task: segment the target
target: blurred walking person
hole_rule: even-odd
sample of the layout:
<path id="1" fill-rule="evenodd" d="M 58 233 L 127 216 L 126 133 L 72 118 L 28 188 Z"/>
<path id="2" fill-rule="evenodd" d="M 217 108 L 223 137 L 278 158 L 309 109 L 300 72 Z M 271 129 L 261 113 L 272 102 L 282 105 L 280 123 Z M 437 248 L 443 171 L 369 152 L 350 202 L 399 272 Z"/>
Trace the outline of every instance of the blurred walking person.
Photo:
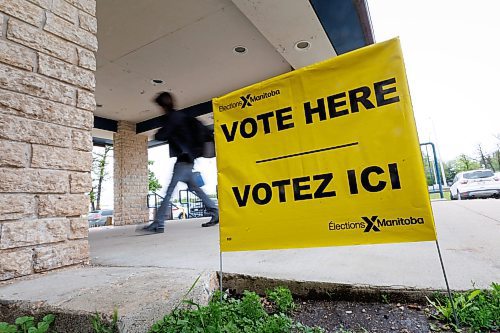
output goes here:
<path id="1" fill-rule="evenodd" d="M 189 191 L 193 191 L 202 201 L 211 217 L 210 221 L 202 224 L 202 227 L 209 227 L 219 224 L 219 212 L 217 206 L 198 185 L 193 172 L 194 160 L 203 155 L 204 144 L 210 134 L 208 129 L 195 118 L 178 111 L 174 107 L 174 97 L 168 92 L 162 92 L 153 100 L 165 111 L 165 120 L 163 126 L 158 132 L 155 137 L 156 140 L 167 141 L 170 147 L 170 153 L 171 157 L 177 157 L 174 167 L 171 180 L 162 203 L 158 209 L 154 221 L 143 229 L 143 231 L 153 233 L 163 233 L 165 228 L 165 217 L 167 212 L 170 207 L 170 200 L 174 189 L 179 181 L 186 183 Z"/>

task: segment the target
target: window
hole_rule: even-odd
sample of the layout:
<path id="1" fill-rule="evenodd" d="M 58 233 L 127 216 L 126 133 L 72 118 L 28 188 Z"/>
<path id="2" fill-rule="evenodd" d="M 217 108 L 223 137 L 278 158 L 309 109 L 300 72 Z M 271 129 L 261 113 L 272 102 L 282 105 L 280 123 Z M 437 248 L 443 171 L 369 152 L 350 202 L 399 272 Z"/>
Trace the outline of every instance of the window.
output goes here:
<path id="1" fill-rule="evenodd" d="M 464 176 L 465 179 L 476 179 L 493 177 L 494 175 L 492 171 L 490 170 L 478 170 L 469 173 L 465 173 Z"/>

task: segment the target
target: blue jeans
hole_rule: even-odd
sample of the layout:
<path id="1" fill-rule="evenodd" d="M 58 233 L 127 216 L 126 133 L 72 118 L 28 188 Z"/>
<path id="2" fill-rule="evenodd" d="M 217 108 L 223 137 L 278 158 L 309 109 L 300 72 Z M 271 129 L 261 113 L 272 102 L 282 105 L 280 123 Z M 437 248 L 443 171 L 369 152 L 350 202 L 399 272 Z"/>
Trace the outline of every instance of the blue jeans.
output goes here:
<path id="1" fill-rule="evenodd" d="M 176 186 L 179 181 L 186 183 L 189 191 L 193 191 L 202 201 L 212 216 L 218 216 L 218 209 L 216 205 L 196 183 L 193 173 L 193 163 L 181 162 L 176 162 L 174 166 L 172 178 L 168 187 L 164 198 L 156 214 L 154 223 L 157 229 L 163 229 L 165 224 L 165 217 L 167 212 L 170 207 L 170 200 L 173 192 Z"/>

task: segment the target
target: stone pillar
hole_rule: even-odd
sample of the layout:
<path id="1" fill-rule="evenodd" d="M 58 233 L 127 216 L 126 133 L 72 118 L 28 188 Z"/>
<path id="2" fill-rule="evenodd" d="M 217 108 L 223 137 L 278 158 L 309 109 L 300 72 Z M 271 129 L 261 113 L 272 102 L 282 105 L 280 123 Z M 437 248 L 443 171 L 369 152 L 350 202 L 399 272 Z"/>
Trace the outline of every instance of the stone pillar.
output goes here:
<path id="1" fill-rule="evenodd" d="M 94 98 L 97 42 L 96 0 L 0 0 L 0 281 L 70 265 L 88 262 L 88 225 L 86 219 L 79 217 L 87 212 L 89 200 L 84 193 L 89 191 L 91 186 L 91 164 L 93 113 L 95 106 Z"/>
<path id="2" fill-rule="evenodd" d="M 147 136 L 136 134 L 136 128 L 135 124 L 129 122 L 121 121 L 118 124 L 118 131 L 114 135 L 114 225 L 123 225 L 143 223 L 148 221 L 147 197 L 148 191 L 148 163 Z"/>

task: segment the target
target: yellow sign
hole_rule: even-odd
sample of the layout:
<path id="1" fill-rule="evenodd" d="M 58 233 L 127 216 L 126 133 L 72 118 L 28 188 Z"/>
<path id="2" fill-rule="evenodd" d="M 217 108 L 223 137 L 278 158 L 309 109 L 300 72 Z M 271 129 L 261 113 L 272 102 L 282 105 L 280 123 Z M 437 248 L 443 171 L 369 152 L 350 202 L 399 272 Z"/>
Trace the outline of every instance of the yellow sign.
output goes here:
<path id="1" fill-rule="evenodd" d="M 220 235 L 221 251 L 277 249 L 384 243 L 427 241 L 436 239 L 434 224 L 399 40 L 399 38 L 367 47 L 250 86 L 213 100 L 218 173 L 218 183 L 220 210 Z"/>

